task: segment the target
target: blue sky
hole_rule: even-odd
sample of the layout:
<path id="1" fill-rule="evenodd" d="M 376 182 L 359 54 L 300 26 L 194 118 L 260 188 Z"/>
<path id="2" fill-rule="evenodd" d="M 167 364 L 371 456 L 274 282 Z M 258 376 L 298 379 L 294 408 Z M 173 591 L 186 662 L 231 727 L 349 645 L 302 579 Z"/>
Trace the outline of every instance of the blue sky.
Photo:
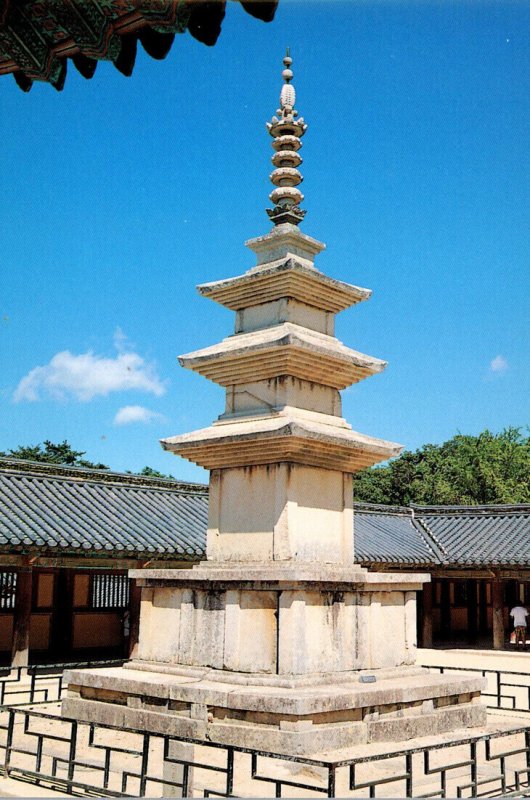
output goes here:
<path id="1" fill-rule="evenodd" d="M 209 425 L 223 410 L 224 390 L 177 365 L 175 356 L 216 342 L 233 331 L 232 313 L 197 295 L 195 284 L 241 273 L 255 263 L 242 242 L 266 232 L 271 146 L 264 124 L 277 109 L 283 49 L 291 45 L 298 108 L 309 124 L 302 151 L 306 216 L 302 230 L 328 244 L 316 266 L 334 277 L 374 289 L 371 300 L 339 315 L 336 335 L 350 347 L 390 361 L 386 371 L 344 392 L 344 414 L 355 430 L 403 443 L 409 450 L 463 433 L 528 424 L 528 335 L 529 107 L 528 98 L 530 4 L 504 2 L 314 2 L 281 0 L 275 21 L 267 26 L 244 13 L 237 3 L 229 3 L 219 43 L 208 49 L 187 35 L 178 36 L 165 62 L 152 61 L 140 48 L 133 77 L 126 79 L 109 64 L 100 63 L 92 81 L 86 81 L 71 68 L 62 94 L 41 83 L 25 96 L 10 77 L 0 78 L 1 183 L 0 242 L 2 269 L 0 300 L 0 450 L 50 439 L 63 440 L 117 470 L 138 470 L 147 464 L 187 480 L 206 480 L 206 472 L 161 450 L 158 439 Z"/>

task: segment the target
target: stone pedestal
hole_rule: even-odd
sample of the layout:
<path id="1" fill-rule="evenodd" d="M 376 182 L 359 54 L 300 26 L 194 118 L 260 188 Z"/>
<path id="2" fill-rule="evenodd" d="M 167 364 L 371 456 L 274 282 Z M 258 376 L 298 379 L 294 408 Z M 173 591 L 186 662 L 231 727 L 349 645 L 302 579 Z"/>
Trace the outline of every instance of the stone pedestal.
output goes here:
<path id="1" fill-rule="evenodd" d="M 415 594 L 428 575 L 370 573 L 361 568 L 298 563 L 281 566 L 245 563 L 213 566 L 205 564 L 190 570 L 144 570 L 132 572 L 143 588 L 139 656 L 123 668 L 68 672 L 69 694 L 62 706 L 65 714 L 101 722 L 262 749 L 280 753 L 306 755 L 372 741 L 398 740 L 485 722 L 485 708 L 478 702 L 484 679 L 434 675 L 415 665 L 416 635 Z"/>

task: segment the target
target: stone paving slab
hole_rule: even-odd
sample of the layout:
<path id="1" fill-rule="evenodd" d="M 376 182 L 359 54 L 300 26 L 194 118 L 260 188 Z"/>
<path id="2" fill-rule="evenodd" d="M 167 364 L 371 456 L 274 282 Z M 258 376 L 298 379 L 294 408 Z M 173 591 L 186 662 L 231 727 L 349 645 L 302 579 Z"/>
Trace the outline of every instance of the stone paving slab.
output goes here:
<path id="1" fill-rule="evenodd" d="M 454 649 L 418 648 L 417 653 L 416 663 L 423 666 L 448 666 L 473 669 L 502 670 L 527 673 L 530 675 L 530 651 L 516 651 L 515 649 L 495 650 Z"/>

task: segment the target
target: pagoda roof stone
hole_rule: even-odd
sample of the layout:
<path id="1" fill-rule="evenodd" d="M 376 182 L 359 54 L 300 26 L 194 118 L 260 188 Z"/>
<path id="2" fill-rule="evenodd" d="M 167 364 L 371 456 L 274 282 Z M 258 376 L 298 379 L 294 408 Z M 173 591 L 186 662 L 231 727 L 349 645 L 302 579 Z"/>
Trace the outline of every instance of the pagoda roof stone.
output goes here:
<path id="1" fill-rule="evenodd" d="M 319 271 L 305 260 L 288 255 L 280 259 L 255 267 L 239 276 L 202 284 L 197 287 L 200 294 L 211 299 L 232 310 L 236 311 L 288 297 L 327 312 L 337 313 L 369 298 L 373 294 L 371 290 L 353 285 L 330 277 Z"/>
<path id="2" fill-rule="evenodd" d="M 318 419 L 319 415 L 301 414 L 297 409 L 289 408 L 274 416 L 253 417 L 218 422 L 207 428 L 161 440 L 162 447 L 208 469 L 261 465 L 273 463 L 289 462 L 351 473 L 398 455 L 402 449 L 401 445 L 361 434 L 344 424 L 330 425 Z"/>
<path id="3" fill-rule="evenodd" d="M 217 344 L 179 357 L 180 364 L 206 377 L 219 385 L 227 386 L 272 379 L 283 375 L 287 375 L 340 390 L 384 369 L 388 362 L 357 352 L 347 347 L 334 337 L 288 322 L 272 327 L 234 335 Z"/>

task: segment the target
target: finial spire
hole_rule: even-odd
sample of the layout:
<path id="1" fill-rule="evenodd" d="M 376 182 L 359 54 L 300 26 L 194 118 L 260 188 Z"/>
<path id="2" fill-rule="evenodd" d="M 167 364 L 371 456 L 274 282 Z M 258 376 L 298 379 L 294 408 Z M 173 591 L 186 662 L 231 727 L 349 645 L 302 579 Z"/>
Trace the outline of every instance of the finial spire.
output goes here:
<path id="1" fill-rule="evenodd" d="M 304 179 L 297 168 L 303 161 L 298 152 L 302 145 L 301 138 L 308 128 L 302 117 L 298 118 L 298 113 L 294 107 L 296 96 L 295 90 L 292 84 L 293 74 L 291 68 L 292 60 L 288 47 L 283 61 L 284 67 L 282 74 L 284 81 L 280 95 L 280 107 L 267 125 L 268 130 L 273 139 L 272 145 L 275 151 L 272 160 L 275 169 L 269 177 L 275 188 L 269 196 L 274 205 L 273 209 L 267 209 L 267 213 L 274 224 L 291 223 L 297 225 L 303 220 L 306 212 L 298 206 L 305 198 L 297 187 Z"/>

